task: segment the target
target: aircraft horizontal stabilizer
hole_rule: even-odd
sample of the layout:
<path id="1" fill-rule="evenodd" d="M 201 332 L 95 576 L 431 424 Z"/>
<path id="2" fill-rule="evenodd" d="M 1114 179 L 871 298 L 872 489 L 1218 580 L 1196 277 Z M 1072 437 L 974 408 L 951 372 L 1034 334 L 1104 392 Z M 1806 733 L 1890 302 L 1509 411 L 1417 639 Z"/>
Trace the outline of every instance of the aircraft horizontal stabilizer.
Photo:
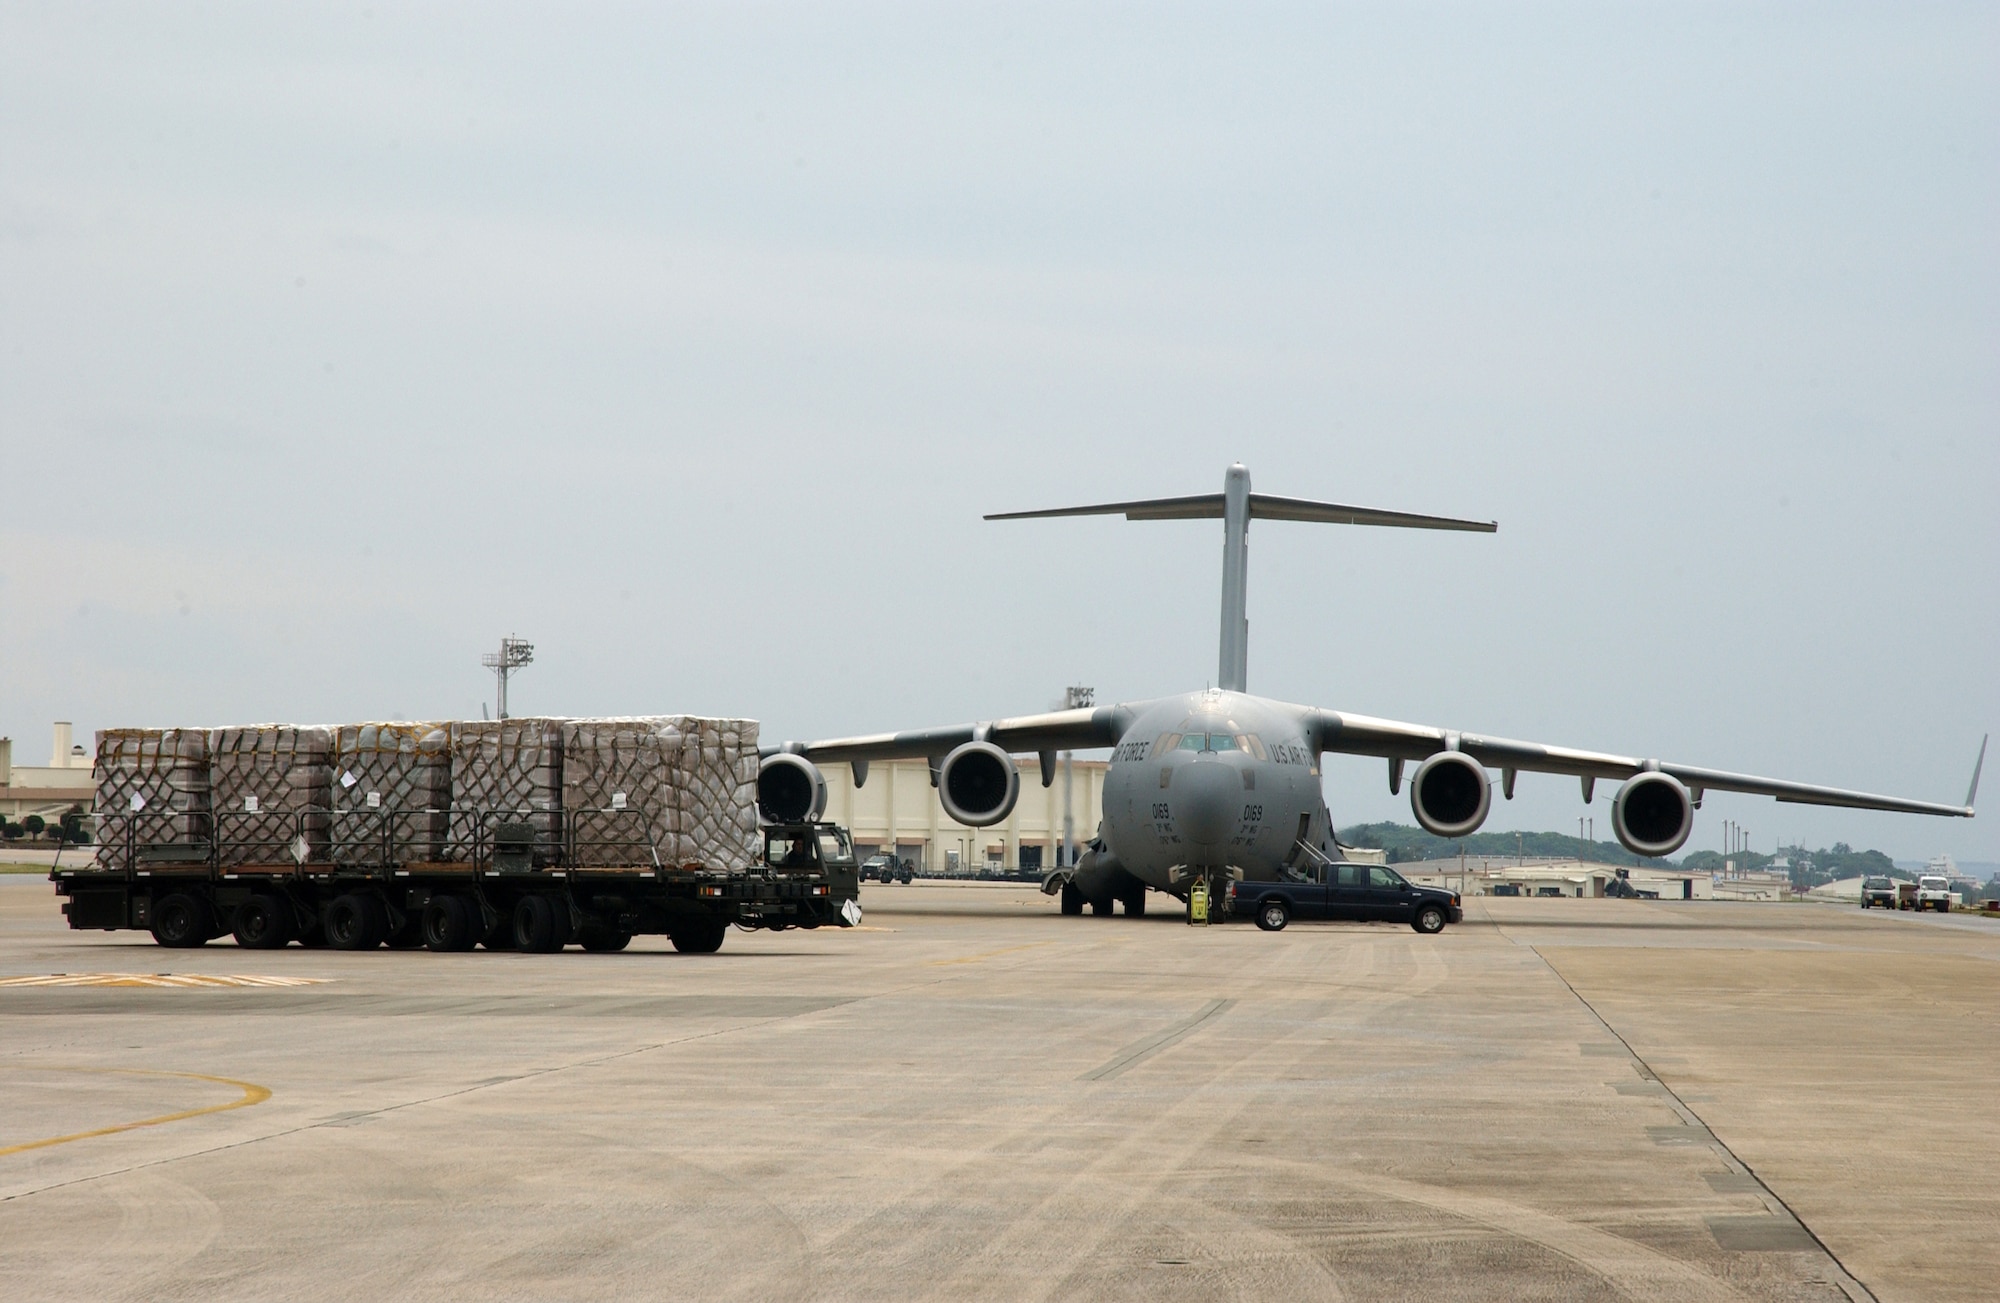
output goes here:
<path id="1" fill-rule="evenodd" d="M 1361 525 L 1486 532 L 1495 532 L 1498 524 L 1253 493 L 1248 496 L 1250 518 Z M 1129 520 L 1223 519 L 1226 503 L 1224 494 L 1207 494 L 985 515 L 984 520 L 1000 520 L 1101 515 L 1123 515 Z"/>

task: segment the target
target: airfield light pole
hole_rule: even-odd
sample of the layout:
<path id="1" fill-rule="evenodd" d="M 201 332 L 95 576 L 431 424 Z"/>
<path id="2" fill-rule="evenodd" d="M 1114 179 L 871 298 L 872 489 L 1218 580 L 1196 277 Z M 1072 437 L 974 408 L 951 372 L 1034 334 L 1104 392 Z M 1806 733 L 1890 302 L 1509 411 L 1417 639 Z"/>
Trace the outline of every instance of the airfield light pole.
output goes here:
<path id="1" fill-rule="evenodd" d="M 1073 803 L 1073 753 L 1066 749 L 1062 754 L 1064 781 L 1063 839 L 1061 861 L 1062 867 L 1073 867 L 1076 862 L 1076 844 L 1074 834 Z M 1090 708 L 1094 703 L 1094 687 L 1073 684 L 1065 691 L 1065 705 L 1068 710 Z"/>
<path id="2" fill-rule="evenodd" d="M 482 656 L 482 665 L 495 671 L 498 683 L 497 700 L 497 719 L 507 719 L 507 691 L 509 675 L 514 670 L 531 663 L 533 659 L 533 645 L 510 634 L 502 639 L 498 653 L 489 653 Z"/>

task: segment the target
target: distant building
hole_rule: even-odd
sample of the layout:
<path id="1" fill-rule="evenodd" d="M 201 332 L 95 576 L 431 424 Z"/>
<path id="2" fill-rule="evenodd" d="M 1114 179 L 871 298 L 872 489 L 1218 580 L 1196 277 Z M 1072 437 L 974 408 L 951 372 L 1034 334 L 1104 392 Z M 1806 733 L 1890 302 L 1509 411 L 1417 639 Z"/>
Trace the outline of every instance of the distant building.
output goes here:
<path id="1" fill-rule="evenodd" d="M 1068 780 L 1059 761 L 1052 785 L 1043 788 L 1037 756 L 1015 756 L 1021 786 L 1018 800 L 1009 818 L 989 828 L 972 828 L 956 822 L 943 810 L 924 759 L 872 762 L 866 782 L 857 790 L 848 764 L 822 766 L 829 790 L 825 817 L 848 828 L 861 856 L 890 851 L 928 873 L 973 875 L 983 872 L 1036 872 L 1056 867 L 1063 837 L 1065 790 L 1069 791 L 1071 825 L 1078 848 L 1097 833 L 1107 760 L 1072 759 Z"/>
<path id="2" fill-rule="evenodd" d="M 0 737 L 0 815 L 17 822 L 27 815 L 58 816 L 78 805 L 89 811 L 94 797 L 92 758 L 83 747 L 73 742 L 71 722 L 61 720 L 53 725 L 51 764 L 42 767 L 16 766 L 13 762 L 13 741 Z"/>
<path id="3" fill-rule="evenodd" d="M 1457 891 L 1462 895 L 1592 898 L 1616 894 L 1615 884 L 1622 870 L 1631 889 L 1643 898 L 1682 900 L 1711 899 L 1709 875 L 1665 866 L 1621 866 L 1577 860 L 1498 860 L 1468 858 L 1464 860 L 1440 860 L 1400 863 L 1394 867 L 1413 883 Z"/>

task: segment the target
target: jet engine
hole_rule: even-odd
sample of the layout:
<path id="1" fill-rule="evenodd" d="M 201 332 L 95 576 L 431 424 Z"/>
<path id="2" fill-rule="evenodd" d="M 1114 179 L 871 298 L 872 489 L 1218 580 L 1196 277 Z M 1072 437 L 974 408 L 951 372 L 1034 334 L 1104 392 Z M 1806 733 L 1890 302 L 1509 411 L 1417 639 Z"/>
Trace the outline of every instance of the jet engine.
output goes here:
<path id="1" fill-rule="evenodd" d="M 1418 768 L 1411 783 L 1411 802 L 1414 816 L 1425 829 L 1435 835 L 1450 838 L 1464 837 L 1479 828 L 1489 812 L 1492 791 L 1486 771 L 1479 763 L 1461 752 L 1446 751 L 1433 754 Z"/>
<path id="2" fill-rule="evenodd" d="M 1001 822 L 1012 812 L 1019 793 L 1019 776 L 1011 755 L 989 742 L 973 741 L 962 744 L 946 755 L 938 770 L 938 786 L 941 805 L 953 819 L 968 826 L 983 827 Z"/>
<path id="3" fill-rule="evenodd" d="M 760 765 L 757 783 L 758 814 L 767 823 L 801 823 L 817 820 L 825 808 L 828 793 L 824 777 L 810 760 L 796 754 L 780 753 L 765 758 Z"/>
<path id="4" fill-rule="evenodd" d="M 1618 840 L 1628 851 L 1643 857 L 1663 857 L 1679 849 L 1689 838 L 1693 823 L 1693 802 L 1687 787 L 1670 775 L 1656 771 L 1639 774 L 1622 785 L 1614 798 L 1612 824 Z"/>

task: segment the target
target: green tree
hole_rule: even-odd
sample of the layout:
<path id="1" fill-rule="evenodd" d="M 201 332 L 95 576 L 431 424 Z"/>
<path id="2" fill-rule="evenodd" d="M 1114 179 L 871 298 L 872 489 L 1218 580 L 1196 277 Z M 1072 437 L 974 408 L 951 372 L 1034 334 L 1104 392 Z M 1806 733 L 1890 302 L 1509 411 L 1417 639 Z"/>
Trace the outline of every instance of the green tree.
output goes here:
<path id="1" fill-rule="evenodd" d="M 21 826 L 29 836 L 39 839 L 47 828 L 47 825 L 40 815 L 30 814 L 21 819 Z"/>

